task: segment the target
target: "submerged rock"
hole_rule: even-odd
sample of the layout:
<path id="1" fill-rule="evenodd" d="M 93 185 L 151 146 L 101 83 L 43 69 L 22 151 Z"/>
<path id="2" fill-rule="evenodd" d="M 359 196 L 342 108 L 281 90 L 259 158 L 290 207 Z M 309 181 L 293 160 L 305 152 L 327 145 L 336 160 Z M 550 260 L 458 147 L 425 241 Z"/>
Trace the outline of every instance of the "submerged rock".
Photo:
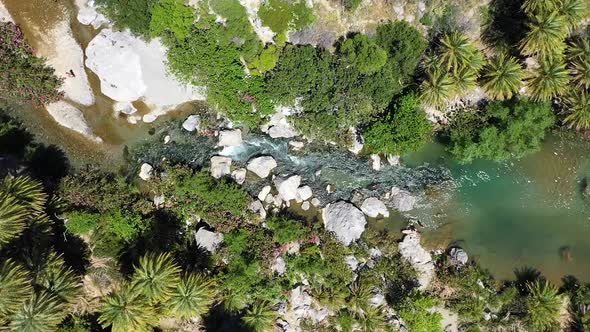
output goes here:
<path id="1" fill-rule="evenodd" d="M 298 196 L 298 189 L 300 185 L 301 181 L 301 176 L 297 175 L 294 175 L 288 178 L 281 178 L 277 177 L 274 181 L 275 186 L 278 192 L 281 199 L 287 202 L 292 200 L 296 200 Z"/>
<path id="2" fill-rule="evenodd" d="M 370 157 L 372 164 L 372 166 L 373 170 L 377 171 L 381 170 L 381 160 L 380 156 L 376 154 L 371 154 Z"/>
<path id="3" fill-rule="evenodd" d="M 395 209 L 401 212 L 406 212 L 414 209 L 415 205 L 418 201 L 416 197 L 415 197 L 409 192 L 396 187 L 393 187 L 391 191 L 391 201 Z"/>
<path id="4" fill-rule="evenodd" d="M 277 167 L 277 163 L 273 157 L 269 156 L 263 156 L 254 158 L 249 161 L 246 169 L 252 172 L 261 178 L 266 178 L 270 174 L 273 169 Z"/>
<path id="5" fill-rule="evenodd" d="M 220 156 L 215 156 L 211 158 L 211 166 L 210 170 L 211 172 L 211 176 L 217 179 L 229 174 L 230 174 L 231 170 L 231 167 L 232 159 L 228 157 Z"/>
<path id="6" fill-rule="evenodd" d="M 102 140 L 94 134 L 81 111 L 72 105 L 64 101 L 59 101 L 48 105 L 47 104 L 46 109 L 53 119 L 60 125 L 83 135 L 97 142 L 102 142 Z"/>
<path id="7" fill-rule="evenodd" d="M 336 238 L 346 246 L 359 239 L 364 231 L 367 222 L 363 213 L 353 205 L 344 201 L 337 201 L 339 202 L 329 204 L 323 209 L 322 216 L 325 228 L 329 231 L 334 233 Z"/>
<path id="8" fill-rule="evenodd" d="M 371 197 L 364 200 L 361 206 L 361 210 L 368 216 L 372 218 L 377 218 L 375 217 L 381 216 L 385 218 L 389 217 L 389 212 L 385 204 L 377 198 Z"/>
<path id="9" fill-rule="evenodd" d="M 195 240 L 198 245 L 203 248 L 210 252 L 215 252 L 220 245 L 223 241 L 223 234 L 209 231 L 201 227 L 195 234 Z"/>
<path id="10" fill-rule="evenodd" d="M 143 163 L 140 168 L 140 171 L 139 176 L 142 180 L 146 181 L 150 180 L 153 174 L 153 168 L 150 164 L 144 163 Z"/>
<path id="11" fill-rule="evenodd" d="M 434 277 L 435 273 L 435 267 L 429 252 L 422 247 L 420 243 L 421 237 L 417 231 L 413 230 L 404 230 L 403 232 L 405 235 L 403 239 L 399 244 L 399 250 L 402 257 L 407 260 L 416 271 L 418 275 L 419 290 L 423 290 L 427 288 Z"/>

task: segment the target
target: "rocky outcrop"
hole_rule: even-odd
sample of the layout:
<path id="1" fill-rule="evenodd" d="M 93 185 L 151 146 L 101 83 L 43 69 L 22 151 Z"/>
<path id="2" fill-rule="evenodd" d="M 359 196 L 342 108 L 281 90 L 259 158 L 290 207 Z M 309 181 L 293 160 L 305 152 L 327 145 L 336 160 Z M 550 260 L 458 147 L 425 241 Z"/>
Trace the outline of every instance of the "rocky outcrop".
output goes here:
<path id="1" fill-rule="evenodd" d="M 102 140 L 94 134 L 87 122 L 82 112 L 75 107 L 68 103 L 63 101 L 59 101 L 54 103 L 53 103 L 46 106 L 47 111 L 58 124 L 81 134 L 97 142 L 102 142 Z"/>
<path id="2" fill-rule="evenodd" d="M 12 16 L 10 14 L 2 2 L 1 0 L 0 3 L 0 22 L 13 22 Z"/>
<path id="3" fill-rule="evenodd" d="M 361 206 L 361 210 L 368 216 L 372 218 L 377 218 L 375 217 L 381 216 L 385 218 L 389 217 L 389 212 L 385 204 L 377 198 L 371 197 L 364 200 Z"/>
<path id="4" fill-rule="evenodd" d="M 142 180 L 146 181 L 150 180 L 153 174 L 153 168 L 150 164 L 144 163 L 143 163 L 140 168 L 139 176 Z"/>
<path id="5" fill-rule="evenodd" d="M 275 186 L 278 192 L 281 199 L 286 202 L 297 199 L 298 195 L 298 189 L 300 185 L 301 181 L 301 176 L 297 175 L 294 175 L 287 178 L 283 178 L 277 177 L 274 181 Z"/>
<path id="6" fill-rule="evenodd" d="M 144 122 L 153 121 L 159 115 L 183 103 L 193 100 L 204 100 L 202 89 L 195 89 L 178 81 L 168 73 L 166 65 L 166 49 L 158 38 L 152 39 L 149 43 L 132 35 L 127 31 L 115 31 L 111 29 L 103 29 L 89 44 L 86 50 L 86 66 L 94 72 L 100 79 L 102 93 L 115 101 L 128 102 L 141 100 L 153 111 L 143 117 Z"/>
<path id="7" fill-rule="evenodd" d="M 423 290 L 427 288 L 435 275 L 435 268 L 433 260 L 432 262 L 432 257 L 429 252 L 422 247 L 420 243 L 421 236 L 416 230 L 404 230 L 402 234 L 405 234 L 403 239 L 399 244 L 399 250 L 402 257 L 407 260 L 416 271 L 418 275 L 419 290 Z"/>
<path id="8" fill-rule="evenodd" d="M 393 187 L 391 191 L 391 202 L 394 208 L 400 212 L 406 212 L 412 210 L 417 202 L 417 198 L 413 196 L 410 192 L 403 190 L 397 187 Z"/>
<path id="9" fill-rule="evenodd" d="M 268 177 L 272 170 L 277 167 L 277 163 L 273 157 L 269 156 L 260 156 L 262 157 L 253 158 L 248 162 L 247 169 L 255 174 L 260 178 L 264 178 Z"/>
<path id="10" fill-rule="evenodd" d="M 220 156 L 213 156 L 210 161 L 210 168 L 211 176 L 218 179 L 226 175 L 229 175 L 231 171 L 231 167 L 232 159 L 228 157 Z"/>
<path id="11" fill-rule="evenodd" d="M 322 215 L 324 226 L 327 231 L 333 232 L 336 238 L 346 246 L 359 239 L 364 231 L 367 222 L 363 213 L 353 205 L 344 201 L 337 201 L 339 202 L 329 204 L 322 210 Z"/>
<path id="12" fill-rule="evenodd" d="M 191 115 L 187 117 L 187 119 L 183 122 L 182 126 L 186 131 L 192 132 L 199 129 L 200 125 L 200 117 L 197 115 Z"/>
<path id="13" fill-rule="evenodd" d="M 223 234 L 209 231 L 201 227 L 195 234 L 195 240 L 198 245 L 203 248 L 210 252 L 215 252 L 220 245 L 223 241 Z"/>
<path id="14" fill-rule="evenodd" d="M 243 143 L 241 130 L 240 129 L 237 129 L 233 130 L 224 130 L 219 132 L 219 139 L 218 146 L 228 147 L 241 145 Z"/>

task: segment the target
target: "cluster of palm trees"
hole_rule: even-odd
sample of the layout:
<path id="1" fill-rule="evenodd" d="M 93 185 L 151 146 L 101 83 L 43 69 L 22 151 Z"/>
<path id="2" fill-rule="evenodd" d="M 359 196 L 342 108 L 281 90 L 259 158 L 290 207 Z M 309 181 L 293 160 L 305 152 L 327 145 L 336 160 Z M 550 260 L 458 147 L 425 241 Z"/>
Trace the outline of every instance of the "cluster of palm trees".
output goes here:
<path id="1" fill-rule="evenodd" d="M 425 78 L 421 85 L 422 99 L 425 105 L 433 107 L 444 107 L 455 97 L 459 97 L 479 84 L 487 93 L 491 99 L 502 100 L 511 98 L 525 88 L 525 94 L 537 101 L 548 101 L 558 98 L 566 108 L 567 115 L 564 120 L 569 126 L 578 129 L 590 129 L 590 99 L 587 92 L 590 87 L 590 48 L 588 36 L 576 35 L 576 31 L 588 16 L 587 3 L 583 0 L 525 0 L 522 9 L 527 17 L 527 32 L 519 44 L 517 50 L 499 51 L 490 50 L 491 56 L 487 59 L 464 34 L 457 32 L 448 33 L 440 38 L 436 53 L 425 60 Z M 527 69 L 522 65 L 528 62 Z"/>
<path id="2" fill-rule="evenodd" d="M 0 326 L 7 326 L 10 331 L 32 332 L 54 330 L 68 314 L 81 293 L 80 278 L 66 265 L 64 261 L 47 243 L 47 237 L 52 233 L 52 222 L 46 212 L 49 203 L 41 184 L 27 177 L 6 177 L 0 185 Z"/>

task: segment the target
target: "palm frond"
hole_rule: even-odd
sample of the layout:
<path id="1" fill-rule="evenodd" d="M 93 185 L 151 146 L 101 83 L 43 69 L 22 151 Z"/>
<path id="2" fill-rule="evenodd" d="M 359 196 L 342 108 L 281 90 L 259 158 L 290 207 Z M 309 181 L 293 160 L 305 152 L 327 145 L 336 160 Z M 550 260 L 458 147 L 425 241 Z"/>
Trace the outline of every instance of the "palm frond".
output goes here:
<path id="1" fill-rule="evenodd" d="M 446 71 L 438 69 L 426 70 L 426 76 L 420 87 L 421 93 L 420 97 L 423 103 L 428 106 L 437 107 L 443 106 L 452 96 L 454 92 L 452 81 Z"/>
<path id="2" fill-rule="evenodd" d="M 573 89 L 570 93 L 566 95 L 565 99 L 565 103 L 568 107 L 567 114 L 564 119 L 564 121 L 570 128 L 574 128 L 578 130 L 585 129 L 583 130 L 590 129 L 590 94 L 588 94 L 587 90 L 583 90 Z"/>
<path id="3" fill-rule="evenodd" d="M 26 270 L 21 266 L 10 259 L 8 259 L 0 264 L 0 321 L 7 318 L 16 312 L 22 306 L 24 302 L 32 296 L 32 288 L 29 276 Z"/>
<path id="4" fill-rule="evenodd" d="M 522 80 L 524 76 L 524 71 L 522 67 L 514 57 L 503 55 L 501 55 L 490 60 L 489 64 L 485 67 L 481 78 L 482 86 L 493 99 L 501 100 L 508 99 L 518 92 L 522 84 Z"/>
<path id="5" fill-rule="evenodd" d="M 141 292 L 152 302 L 164 301 L 172 295 L 174 289 L 180 281 L 180 267 L 174 263 L 169 252 L 157 255 L 153 254 L 148 254 L 140 258 L 139 265 L 135 267 L 133 278 L 133 283 L 137 290 Z"/>
<path id="6" fill-rule="evenodd" d="M 554 0 L 524 0 L 522 7 L 523 11 L 529 15 L 545 14 L 553 12 L 557 9 L 558 5 L 558 1 Z"/>
<path id="7" fill-rule="evenodd" d="M 553 327 L 558 326 L 559 322 L 562 299 L 560 295 L 558 295 L 558 288 L 546 281 L 535 281 L 527 283 L 527 288 L 529 292 L 529 295 L 526 302 L 529 322 L 530 326 L 536 331 L 545 331 Z"/>
<path id="8" fill-rule="evenodd" d="M 28 332 L 43 332 L 56 330 L 58 326 L 62 321 L 66 315 L 65 308 L 58 298 L 45 291 L 32 294 L 34 295 L 26 301 L 17 313 L 13 315 L 9 326 L 11 331 Z"/>
<path id="9" fill-rule="evenodd" d="M 537 101 L 547 101 L 563 93 L 567 90 L 570 77 L 570 73 L 563 62 L 556 60 L 546 60 L 540 62 L 540 66 L 533 73 L 527 82 L 532 98 Z"/>
<path id="10" fill-rule="evenodd" d="M 588 14 L 588 8 L 585 0 L 562 0 L 559 5 L 557 9 L 559 14 L 564 18 L 568 26 L 568 30 L 570 31 L 578 26 L 582 20 L 586 18 Z"/>
<path id="11" fill-rule="evenodd" d="M 454 87 L 455 93 L 458 95 L 468 92 L 472 90 L 476 87 L 477 78 L 477 72 L 468 67 L 463 67 L 457 71 L 450 74 L 451 83 Z"/>
<path id="12" fill-rule="evenodd" d="M 551 57 L 556 54 L 561 54 L 565 48 L 564 40 L 567 36 L 568 32 L 567 25 L 563 17 L 553 12 L 546 14 L 540 14 L 531 16 L 528 25 L 529 30 L 521 43 L 520 47 L 523 54 L 531 56 L 538 55 L 544 58 Z"/>
<path id="13" fill-rule="evenodd" d="M 267 302 L 258 302 L 254 304 L 248 309 L 242 319 L 245 325 L 251 330 L 255 332 L 266 332 L 271 331 L 273 326 L 274 326 L 277 315 L 270 307 Z"/>
<path id="14" fill-rule="evenodd" d="M 43 188 L 42 184 L 28 177 L 9 177 L 4 178 L 0 190 L 15 197 L 19 203 L 37 213 L 40 213 L 44 211 L 45 204 L 47 200 L 47 195 L 43 192 Z"/>
<path id="15" fill-rule="evenodd" d="M 103 328 L 111 327 L 111 332 L 143 331 L 147 331 L 149 327 L 157 324 L 158 320 L 157 314 L 146 297 L 132 286 L 126 286 L 122 289 L 104 298 L 104 303 L 100 311 L 100 315 L 98 321 Z"/>
<path id="16" fill-rule="evenodd" d="M 214 300 L 215 296 L 215 292 L 212 280 L 206 280 L 203 276 L 196 274 L 190 274 L 183 278 L 175 289 L 170 297 L 166 302 L 166 308 L 168 313 L 174 317 L 186 319 L 193 318 L 204 314 L 208 311 Z"/>
<path id="17" fill-rule="evenodd" d="M 48 255 L 45 263 L 36 279 L 36 283 L 43 288 L 49 293 L 56 296 L 62 303 L 73 304 L 81 293 L 81 282 L 79 277 L 75 275 L 73 271 L 66 266 L 62 258 L 53 252 Z"/>
<path id="18" fill-rule="evenodd" d="M 456 71 L 465 66 L 476 66 L 481 65 L 475 70 L 480 69 L 483 62 L 483 58 L 478 56 L 478 50 L 468 38 L 464 34 L 457 32 L 453 32 L 443 36 L 440 41 L 439 56 L 441 63 L 446 66 L 446 69 Z M 482 61 L 477 61 L 481 59 Z"/>
<path id="19" fill-rule="evenodd" d="M 19 204 L 16 198 L 6 193 L 0 193 L 0 247 L 1 247 L 19 236 L 24 230 L 26 226 L 26 220 L 29 215 L 26 208 Z"/>

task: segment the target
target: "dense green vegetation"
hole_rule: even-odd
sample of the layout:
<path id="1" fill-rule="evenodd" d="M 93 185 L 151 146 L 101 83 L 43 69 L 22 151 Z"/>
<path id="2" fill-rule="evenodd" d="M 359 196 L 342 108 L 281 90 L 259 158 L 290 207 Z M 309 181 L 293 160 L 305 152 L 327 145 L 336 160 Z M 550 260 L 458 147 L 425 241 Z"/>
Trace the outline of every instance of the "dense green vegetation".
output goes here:
<path id="1" fill-rule="evenodd" d="M 2 40 L 0 47 L 0 102 L 12 105 L 16 104 L 33 103 L 37 105 L 47 104 L 58 100 L 62 97 L 58 90 L 63 80 L 56 77 L 53 69 L 45 64 L 44 59 L 35 56 L 33 49 L 27 42 L 23 33 L 18 26 L 10 22 L 0 22 L 0 40 Z"/>

